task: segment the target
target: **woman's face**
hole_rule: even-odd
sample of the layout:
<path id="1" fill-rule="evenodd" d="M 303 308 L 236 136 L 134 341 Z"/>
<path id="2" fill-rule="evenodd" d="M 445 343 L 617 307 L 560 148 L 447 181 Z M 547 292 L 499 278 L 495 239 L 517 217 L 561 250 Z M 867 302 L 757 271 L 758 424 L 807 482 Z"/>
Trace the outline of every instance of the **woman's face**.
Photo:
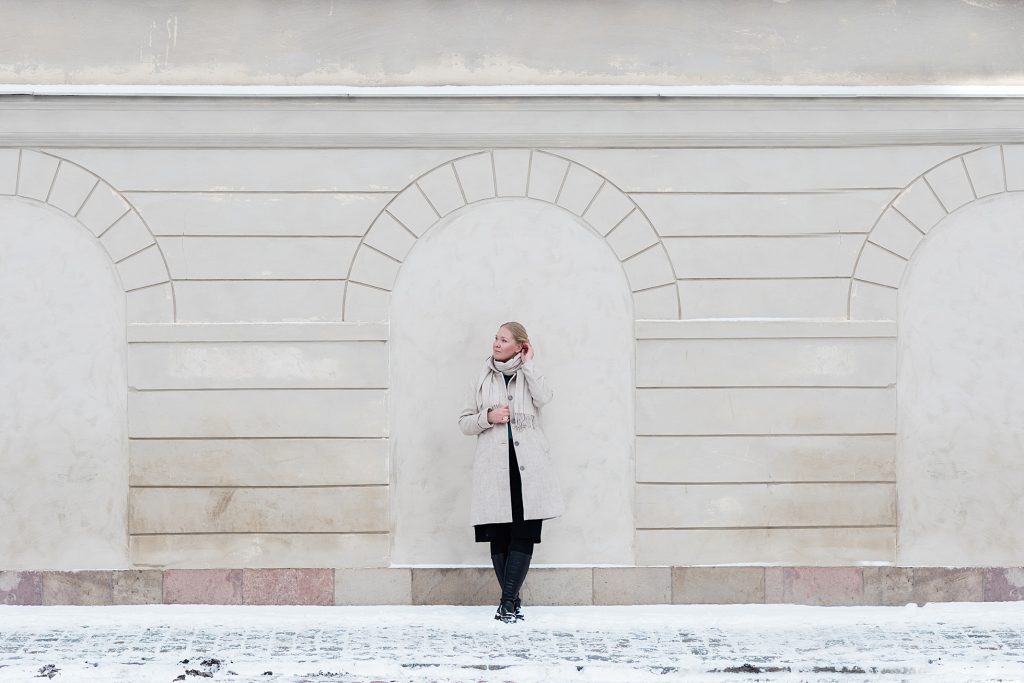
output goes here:
<path id="1" fill-rule="evenodd" d="M 515 342 L 513 335 L 506 327 L 500 327 L 495 336 L 492 347 L 493 357 L 499 361 L 507 361 L 521 351 L 522 345 Z"/>

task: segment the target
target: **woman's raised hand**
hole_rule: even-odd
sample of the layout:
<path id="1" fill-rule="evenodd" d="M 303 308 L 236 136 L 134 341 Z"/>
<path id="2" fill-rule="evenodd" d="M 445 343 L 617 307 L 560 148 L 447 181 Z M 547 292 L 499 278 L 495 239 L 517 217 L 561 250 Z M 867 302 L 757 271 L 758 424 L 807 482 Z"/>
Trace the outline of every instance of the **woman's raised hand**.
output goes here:
<path id="1" fill-rule="evenodd" d="M 508 406 L 502 406 L 488 411 L 487 417 L 489 422 L 492 424 L 508 423 L 509 419 L 509 410 Z"/>
<path id="2" fill-rule="evenodd" d="M 532 344 L 527 342 L 523 344 L 520 354 L 524 362 L 532 359 L 534 354 L 534 350 Z"/>

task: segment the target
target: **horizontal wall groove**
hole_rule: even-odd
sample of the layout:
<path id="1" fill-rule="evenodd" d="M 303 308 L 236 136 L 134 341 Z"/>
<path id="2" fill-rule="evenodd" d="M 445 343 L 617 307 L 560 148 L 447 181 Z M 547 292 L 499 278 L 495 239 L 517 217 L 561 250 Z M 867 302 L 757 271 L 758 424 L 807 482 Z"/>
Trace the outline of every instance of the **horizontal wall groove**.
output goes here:
<path id="1" fill-rule="evenodd" d="M 282 343 L 337 344 L 357 344 L 361 343 L 378 344 L 385 344 L 388 339 L 346 338 L 327 339 L 314 337 L 303 338 L 298 337 L 294 338 L 254 339 L 170 339 L 164 340 L 154 339 L 130 340 L 128 345 L 149 345 L 154 344 L 175 345 L 179 344 L 194 346 L 209 345 L 213 346 L 236 343 L 246 344 L 251 343 L 267 344 L 269 345 Z"/>
<path id="2" fill-rule="evenodd" d="M 778 318 L 744 317 L 740 318 L 693 318 L 682 320 L 638 320 L 634 326 L 634 335 L 637 340 L 661 339 L 669 340 L 754 339 L 783 339 L 787 340 L 814 339 L 844 339 L 875 338 L 896 340 L 897 328 L 895 321 L 864 321 L 828 318 Z"/>
<path id="3" fill-rule="evenodd" d="M 636 531 L 732 531 L 755 530 L 790 530 L 815 529 L 897 529 L 896 525 L 843 525 L 800 526 L 711 526 L 689 527 L 637 527 Z"/>
<path id="4" fill-rule="evenodd" d="M 707 190 L 683 191 L 675 190 L 667 191 L 645 190 L 632 190 L 625 193 L 631 196 L 642 196 L 647 195 L 663 197 L 676 195 L 683 196 L 810 196 L 825 194 L 832 194 L 869 193 L 883 191 L 897 192 L 905 188 L 899 187 L 874 187 L 870 188 L 842 188 L 795 190 L 758 191 L 745 191 L 725 190 L 721 191 Z"/>
<path id="5" fill-rule="evenodd" d="M 320 322 L 242 322 L 220 323 L 135 323 L 127 326 L 127 337 L 129 345 L 144 343 L 248 342 L 351 342 L 359 341 L 386 342 L 390 336 L 388 323 L 365 323 L 338 321 Z"/>
<path id="6" fill-rule="evenodd" d="M 889 132 L 867 132 L 840 130 L 818 133 L 776 131 L 744 134 L 734 132 L 657 133 L 653 134 L 631 133 L 581 134 L 569 131 L 555 134 L 521 133 L 453 133 L 421 132 L 406 134 L 384 133 L 369 131 L 359 134 L 286 134 L 260 133 L 242 134 L 227 132 L 212 134 L 187 133 L 178 134 L 157 130 L 136 133 L 68 133 L 63 131 L 10 133 L 0 134 L 0 146 L 23 146 L 51 150 L 58 154 L 66 148 L 186 149 L 191 150 L 270 149 L 322 150 L 411 149 L 417 150 L 501 148 L 587 149 L 776 149 L 876 147 L 1018 144 L 1024 141 L 1024 131 L 1010 127 L 989 130 L 937 129 L 930 130 L 908 129 Z M 820 188 L 831 191 L 852 190 L 897 190 L 903 188 L 887 186 L 867 187 Z M 141 192 L 145 189 L 131 188 L 124 191 Z"/>
<path id="7" fill-rule="evenodd" d="M 129 489 L 227 489 L 232 490 L 255 489 L 340 489 L 363 488 L 387 488 L 391 485 L 387 483 L 378 483 L 374 484 L 307 484 L 285 485 L 278 484 L 270 485 L 252 485 L 214 484 L 202 485 L 198 484 L 174 485 L 148 484 L 142 485 L 130 484 Z"/>
<path id="8" fill-rule="evenodd" d="M 659 235 L 662 241 L 706 239 L 723 240 L 748 239 L 775 239 L 810 238 L 833 239 L 838 236 L 853 236 L 870 234 L 869 230 L 864 231 L 846 231 L 785 233 L 769 234 L 698 234 L 676 235 Z"/>
<path id="9" fill-rule="evenodd" d="M 833 436 L 896 436 L 896 432 L 840 432 L 818 433 L 799 433 L 795 432 L 779 433 L 712 433 L 652 434 L 646 434 L 637 432 L 636 436 L 645 438 L 668 438 L 691 437 L 781 437 L 804 436 L 810 437 Z"/>
<path id="10" fill-rule="evenodd" d="M 166 388 L 140 388 L 128 386 L 130 393 L 193 392 L 260 391 L 382 391 L 388 390 L 387 386 L 292 386 L 284 387 L 280 386 L 266 387 L 257 386 L 251 387 L 194 387 Z"/>
<path id="11" fill-rule="evenodd" d="M 674 341 L 699 340 L 780 340 L 786 341 L 809 340 L 838 340 L 873 339 L 896 340 L 895 335 L 836 335 L 815 335 L 809 336 L 797 335 L 787 336 L 783 335 L 769 336 L 723 336 L 717 335 L 712 337 L 708 336 L 657 336 L 645 335 L 636 337 L 637 341 L 657 340 Z"/>
<path id="12" fill-rule="evenodd" d="M 287 190 L 245 190 L 239 189 L 217 190 L 185 190 L 163 189 L 151 190 L 137 189 L 135 190 L 124 190 L 123 194 L 167 194 L 212 195 L 237 194 L 250 195 L 270 194 L 293 195 L 319 194 L 354 195 L 392 195 L 397 194 L 398 190 Z M 164 148 L 153 147 L 150 149 L 162 149 L 177 150 L 186 148 L 172 146 Z M 167 236 L 190 236 L 176 234 Z"/>
<path id="13" fill-rule="evenodd" d="M 245 440 L 334 440 L 338 441 L 351 440 L 377 440 L 386 441 L 389 437 L 375 436 L 310 436 L 215 436 L 211 437 L 197 436 L 171 436 L 149 437 L 130 436 L 128 441 L 173 441 L 177 440 L 200 441 Z"/>
<path id="14" fill-rule="evenodd" d="M 647 391 L 669 391 L 685 389 L 692 390 L 728 390 L 732 389 L 767 390 L 773 389 L 796 390 L 829 390 L 836 389 L 851 390 L 874 391 L 878 389 L 895 388 L 894 382 L 888 384 L 867 386 L 863 385 L 735 385 L 710 385 L 706 386 L 700 385 L 691 386 L 683 385 L 659 386 L 639 386 L 635 388 Z"/>
<path id="15" fill-rule="evenodd" d="M 299 233 L 294 234 L 236 233 L 230 233 L 222 234 L 206 232 L 202 233 L 189 233 L 185 234 L 177 233 L 173 234 L 153 233 L 157 239 L 173 240 L 182 238 L 190 240 L 221 239 L 227 238 L 239 240 L 250 239 L 256 240 L 263 239 L 306 239 L 329 240 L 346 240 L 357 241 L 361 239 L 360 235 L 303 234 Z M 236 194 L 233 192 L 225 192 L 219 194 Z"/>
<path id="16" fill-rule="evenodd" d="M 789 281 L 812 280 L 848 280 L 852 276 L 848 275 L 812 276 L 778 276 L 756 277 L 688 277 L 676 278 L 679 282 L 702 281 Z"/>
<path id="17" fill-rule="evenodd" d="M 297 337 L 261 338 L 244 338 L 198 339 L 136 339 L 127 341 L 130 346 L 163 345 L 212 345 L 257 343 L 270 345 L 275 344 L 294 344 L 298 343 L 309 344 L 323 343 L 336 344 L 368 343 L 383 344 L 389 340 L 385 338 L 326 338 L 313 336 L 309 337 Z"/>
<path id="18" fill-rule="evenodd" d="M 391 531 L 240 531 L 191 531 L 189 532 L 130 532 L 129 537 L 172 537 L 211 536 L 268 536 L 272 535 L 287 536 L 388 536 Z"/>
<path id="19" fill-rule="evenodd" d="M 712 482 L 706 481 L 637 481 L 636 485 L 655 486 L 722 486 L 755 485 L 761 486 L 768 485 L 823 485 L 872 484 L 886 484 L 893 485 L 898 483 L 894 480 L 765 480 L 763 481 L 716 481 Z"/>
<path id="20" fill-rule="evenodd" d="M 171 279 L 174 282 L 345 282 L 348 278 L 331 278 L 321 277 L 299 278 L 274 278 L 270 277 L 264 278 L 212 278 L 176 277 Z"/>

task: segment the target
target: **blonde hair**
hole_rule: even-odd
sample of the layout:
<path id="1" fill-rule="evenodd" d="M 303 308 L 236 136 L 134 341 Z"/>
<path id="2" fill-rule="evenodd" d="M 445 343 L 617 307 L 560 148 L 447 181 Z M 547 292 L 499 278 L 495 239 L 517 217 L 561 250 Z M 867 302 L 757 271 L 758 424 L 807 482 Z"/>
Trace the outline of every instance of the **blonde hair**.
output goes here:
<path id="1" fill-rule="evenodd" d="M 524 326 L 518 322 L 511 321 L 504 323 L 500 326 L 509 330 L 513 337 L 514 341 L 518 344 L 529 343 L 529 338 L 526 330 Z"/>

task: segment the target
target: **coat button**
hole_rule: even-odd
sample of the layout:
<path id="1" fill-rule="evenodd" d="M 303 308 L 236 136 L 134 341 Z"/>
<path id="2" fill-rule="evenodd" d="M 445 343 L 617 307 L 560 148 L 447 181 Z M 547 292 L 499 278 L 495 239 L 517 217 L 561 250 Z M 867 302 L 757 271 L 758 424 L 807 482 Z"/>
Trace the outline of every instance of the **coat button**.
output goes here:
<path id="1" fill-rule="evenodd" d="M 515 442 L 514 440 L 514 445 L 517 446 L 519 446 L 519 442 L 517 439 Z"/>
<path id="2" fill-rule="evenodd" d="M 513 395 L 509 394 L 507 397 L 509 401 L 512 401 L 513 399 Z"/>
<path id="3" fill-rule="evenodd" d="M 519 468 L 521 471 L 525 471 L 525 466 L 520 466 L 520 468 Z"/>

